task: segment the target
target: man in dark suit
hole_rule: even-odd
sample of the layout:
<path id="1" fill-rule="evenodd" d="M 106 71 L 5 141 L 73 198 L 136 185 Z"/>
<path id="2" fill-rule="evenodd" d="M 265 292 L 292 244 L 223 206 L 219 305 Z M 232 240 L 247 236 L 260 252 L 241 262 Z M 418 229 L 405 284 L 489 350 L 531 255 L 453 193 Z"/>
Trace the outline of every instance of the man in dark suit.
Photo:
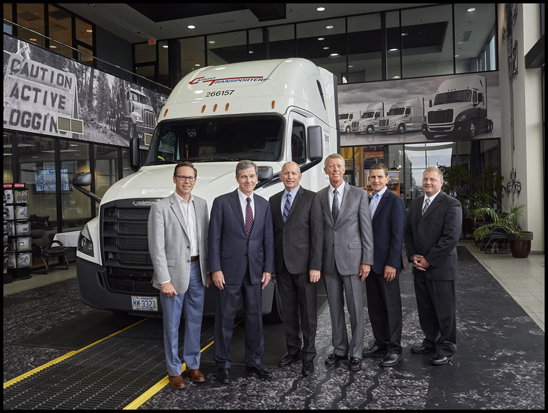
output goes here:
<path id="1" fill-rule="evenodd" d="M 219 196 L 214 200 L 211 212 L 209 231 L 209 263 L 213 281 L 216 287 L 215 328 L 215 348 L 214 357 L 218 370 L 217 379 L 224 384 L 230 383 L 229 370 L 232 364 L 229 352 L 235 317 L 240 296 L 243 298 L 245 327 L 246 331 L 245 342 L 245 358 L 247 369 L 262 378 L 269 378 L 273 374 L 260 363 L 264 350 L 264 343 L 262 313 L 262 290 L 269 282 L 274 271 L 274 253 L 272 220 L 269 202 L 263 198 L 253 194 L 258 178 L 257 167 L 252 161 L 243 160 L 236 167 L 236 179 L 239 185 L 238 189 L 233 192 Z"/>
<path id="2" fill-rule="evenodd" d="M 393 366 L 401 360 L 402 356 L 401 338 L 402 330 L 402 311 L 399 280 L 399 274 L 403 269 L 402 251 L 406 213 L 404 202 L 399 196 L 388 190 L 387 185 L 389 181 L 388 169 L 382 162 L 370 166 L 369 182 L 372 188 L 369 207 L 372 217 L 372 224 L 374 240 L 374 262 L 370 274 L 366 279 L 366 293 L 369 317 L 375 340 L 374 344 L 368 349 L 363 351 L 363 357 L 384 356 L 379 365 L 386 367 Z"/>
<path id="3" fill-rule="evenodd" d="M 456 308 L 455 285 L 458 275 L 458 260 L 456 248 L 460 235 L 462 223 L 462 210 L 460 202 L 442 192 L 443 174 L 437 167 L 429 167 L 424 171 L 422 185 L 425 196 L 412 201 L 409 208 L 405 230 L 405 242 L 408 259 L 413 262 L 414 283 L 420 324 L 425 336 L 421 345 L 410 350 L 415 354 L 435 353 L 436 354 L 429 362 L 434 365 L 442 365 L 450 362 L 456 350 Z"/>
<path id="4" fill-rule="evenodd" d="M 348 368 L 352 371 L 360 370 L 363 347 L 364 331 L 363 302 L 364 282 L 370 271 L 370 267 L 373 263 L 373 237 L 367 192 L 345 183 L 343 177 L 345 170 L 344 158 L 335 152 L 326 158 L 324 171 L 329 178 L 330 185 L 317 193 L 314 203 L 318 203 L 322 211 L 323 223 L 321 258 L 321 269 L 318 265 L 314 250 L 311 262 L 311 270 L 320 270 L 325 283 L 331 319 L 333 352 L 324 362 L 328 365 L 333 365 L 349 357 Z M 349 344 L 347 333 L 344 306 L 345 296 L 350 319 L 352 338 Z"/>
<path id="5" fill-rule="evenodd" d="M 279 363 L 280 368 L 302 360 L 302 374 L 308 377 L 314 370 L 314 359 L 316 354 L 315 341 L 317 321 L 317 283 L 320 277 L 319 272 L 309 275 L 310 250 L 318 236 L 318 232 L 323 230 L 321 212 L 314 214 L 312 210 L 315 193 L 300 186 L 302 175 L 298 164 L 292 161 L 283 165 L 280 178 L 286 189 L 274 195 L 269 200 L 273 217 L 276 275 L 283 310 L 282 314 L 288 353 Z M 302 328 L 302 341 L 299 335 Z"/>

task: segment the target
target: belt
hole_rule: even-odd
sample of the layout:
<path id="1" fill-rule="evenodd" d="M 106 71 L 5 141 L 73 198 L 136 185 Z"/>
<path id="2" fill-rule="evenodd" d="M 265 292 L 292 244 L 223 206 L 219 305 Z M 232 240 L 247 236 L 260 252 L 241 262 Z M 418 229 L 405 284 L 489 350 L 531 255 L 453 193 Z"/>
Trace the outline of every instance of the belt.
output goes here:
<path id="1" fill-rule="evenodd" d="M 191 257 L 190 262 L 194 262 L 198 260 L 199 258 L 199 256 L 193 256 L 195 257 Z"/>

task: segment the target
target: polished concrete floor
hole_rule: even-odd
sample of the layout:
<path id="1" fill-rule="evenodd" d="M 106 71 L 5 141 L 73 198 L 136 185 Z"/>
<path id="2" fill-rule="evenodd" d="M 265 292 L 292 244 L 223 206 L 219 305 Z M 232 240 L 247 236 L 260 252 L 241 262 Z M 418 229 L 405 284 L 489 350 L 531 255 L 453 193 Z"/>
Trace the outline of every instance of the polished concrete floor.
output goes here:
<path id="1" fill-rule="evenodd" d="M 189 383 L 186 390 L 176 390 L 160 382 L 151 393 L 142 398 L 143 391 L 136 388 L 134 394 L 109 408 L 172 409 L 410 409 L 418 410 L 443 409 L 544 409 L 544 255 L 532 254 L 526 259 L 516 259 L 508 255 L 489 255 L 480 251 L 471 240 L 463 240 L 459 252 L 461 277 L 457 285 L 458 331 L 458 350 L 452 364 L 436 367 L 428 363 L 429 355 L 412 355 L 408 350 L 423 338 L 418 323 L 412 278 L 407 267 L 401 278 L 404 330 L 402 335 L 403 361 L 393 368 L 380 368 L 377 359 L 363 359 L 360 372 L 349 372 L 344 362 L 335 367 L 325 367 L 324 360 L 332 351 L 328 306 L 323 306 L 318 313 L 317 351 L 314 375 L 304 378 L 298 365 L 278 369 L 276 363 L 284 353 L 282 325 L 265 325 L 265 354 L 262 362 L 274 371 L 274 378 L 266 382 L 247 373 L 244 364 L 236 360 L 243 352 L 244 325 L 237 326 L 233 339 L 235 364 L 231 370 L 232 382 L 228 387 L 217 382 L 211 352 L 214 346 L 204 349 L 201 368 L 206 376 L 205 384 Z M 74 281 L 74 265 L 68 270 L 51 271 L 48 275 L 33 273 L 32 278 L 4 285 L 4 409 L 35 408 L 25 400 L 37 396 L 39 386 L 43 387 L 48 400 L 36 408 L 97 408 L 97 394 L 81 404 L 60 404 L 59 399 L 73 402 L 90 388 L 106 391 L 117 386 L 118 379 L 92 383 L 87 379 L 99 370 L 114 374 L 127 369 L 132 377 L 149 377 L 152 384 L 165 375 L 160 319 L 148 319 L 113 338 L 105 340 L 90 349 L 56 365 L 61 377 L 77 374 L 55 385 L 64 391 L 67 384 L 78 389 L 75 393 L 60 398 L 48 387 L 58 379 L 45 375 L 53 366 L 5 389 L 6 383 L 26 372 L 69 353 L 70 345 L 79 348 L 78 339 L 97 340 L 110 334 L 105 327 L 110 327 L 110 320 L 121 322 L 118 315 L 103 315 L 79 302 Z M 72 331 L 89 322 L 88 334 L 93 332 L 98 338 L 82 337 Z M 202 344 L 211 340 L 211 320 L 204 320 Z M 366 314 L 366 346 L 373 340 Z M 76 365 L 83 365 L 87 374 L 74 373 Z M 100 349 L 101 345 L 114 353 L 107 357 Z M 111 364 L 123 366 L 112 373 Z M 107 367 L 100 365 L 104 358 Z"/>

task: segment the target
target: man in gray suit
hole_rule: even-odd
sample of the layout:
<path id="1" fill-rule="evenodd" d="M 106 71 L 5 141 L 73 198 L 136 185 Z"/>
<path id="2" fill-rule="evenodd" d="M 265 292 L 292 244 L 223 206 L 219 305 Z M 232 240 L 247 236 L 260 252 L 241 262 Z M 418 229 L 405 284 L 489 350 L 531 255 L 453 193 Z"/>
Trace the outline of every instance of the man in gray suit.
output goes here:
<path id="1" fill-rule="evenodd" d="M 283 310 L 282 316 L 283 320 L 288 354 L 279 363 L 280 368 L 302 360 L 302 375 L 307 376 L 314 372 L 314 359 L 316 354 L 315 341 L 317 322 L 317 283 L 320 277 L 319 272 L 309 276 L 311 252 L 318 236 L 318 232 L 322 231 L 323 225 L 321 210 L 314 212 L 312 207 L 315 193 L 300 186 L 302 176 L 299 165 L 295 162 L 289 160 L 282 168 L 280 178 L 284 185 L 284 190 L 269 198 L 271 208 L 274 231 L 274 237 L 276 276 Z M 302 341 L 300 335 L 302 329 Z"/>
<path id="2" fill-rule="evenodd" d="M 185 383 L 182 374 L 182 363 L 178 355 L 179 343 L 179 328 L 183 306 L 185 314 L 185 331 L 183 357 L 187 368 L 184 373 L 195 382 L 204 382 L 206 377 L 199 371 L 200 361 L 200 337 L 205 289 L 211 282 L 210 274 L 206 273 L 207 264 L 208 226 L 209 220 L 206 200 L 190 194 L 196 182 L 197 171 L 191 162 L 179 162 L 175 167 L 173 181 L 176 186 L 173 194 L 153 205 L 150 211 L 148 221 L 148 246 L 154 269 L 153 286 L 161 291 L 160 302 L 163 312 L 164 344 L 170 385 L 175 388 L 185 388 Z"/>
<path id="3" fill-rule="evenodd" d="M 373 236 L 367 191 L 345 184 L 343 177 L 345 170 L 344 158 L 335 152 L 326 158 L 324 171 L 329 177 L 330 185 L 317 193 L 314 202 L 321 205 L 324 226 L 323 237 L 323 250 L 321 254 L 321 268 L 311 267 L 312 270 L 321 270 L 325 283 L 331 316 L 333 353 L 324 361 L 328 365 L 332 365 L 351 356 L 348 365 L 349 370 L 356 371 L 361 369 L 361 360 L 363 348 L 364 330 L 363 303 L 364 281 L 368 275 L 373 261 Z M 352 338 L 349 344 L 346 328 L 343 291 L 346 297 L 351 326 Z"/>

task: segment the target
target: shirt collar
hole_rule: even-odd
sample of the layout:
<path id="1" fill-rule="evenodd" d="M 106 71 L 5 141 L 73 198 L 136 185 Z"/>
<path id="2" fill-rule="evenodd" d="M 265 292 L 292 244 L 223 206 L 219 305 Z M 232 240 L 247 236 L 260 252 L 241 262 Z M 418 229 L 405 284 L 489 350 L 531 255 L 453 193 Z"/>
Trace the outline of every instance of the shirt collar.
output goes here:
<path id="1" fill-rule="evenodd" d="M 184 202 L 186 202 L 186 200 L 184 200 L 176 191 L 174 192 L 177 197 L 179 203 Z M 191 195 L 189 203 L 194 201 L 194 198 L 191 192 Z"/>
<path id="2" fill-rule="evenodd" d="M 300 188 L 300 185 L 296 186 L 291 192 L 289 192 L 285 189 L 284 188 L 284 192 L 283 196 L 286 197 L 288 193 L 291 193 L 293 199 L 295 194 L 296 195 L 298 192 Z"/>
<path id="3" fill-rule="evenodd" d="M 425 194 L 423 203 L 428 199 L 429 199 L 431 203 L 435 198 L 441 191 L 441 190 L 439 191 L 435 194 L 429 197 L 425 196 L 427 195 Z"/>
<path id="4" fill-rule="evenodd" d="M 246 201 L 248 197 L 248 196 L 246 195 L 238 188 L 237 190 L 239 198 L 242 202 L 248 202 Z M 249 196 L 250 199 L 251 197 L 251 202 L 253 202 L 253 193 Z"/>
<path id="5" fill-rule="evenodd" d="M 338 188 L 336 188 L 338 194 L 342 194 L 344 190 L 346 183 L 344 180 Z M 330 183 L 330 191 L 332 195 L 335 189 Z"/>
<path id="6" fill-rule="evenodd" d="M 379 195 L 377 197 L 378 199 L 383 198 L 381 197 L 385 195 L 384 194 L 387 190 L 388 189 L 386 185 L 383 189 L 376 194 L 374 195 L 372 194 L 374 199 L 375 195 Z"/>

